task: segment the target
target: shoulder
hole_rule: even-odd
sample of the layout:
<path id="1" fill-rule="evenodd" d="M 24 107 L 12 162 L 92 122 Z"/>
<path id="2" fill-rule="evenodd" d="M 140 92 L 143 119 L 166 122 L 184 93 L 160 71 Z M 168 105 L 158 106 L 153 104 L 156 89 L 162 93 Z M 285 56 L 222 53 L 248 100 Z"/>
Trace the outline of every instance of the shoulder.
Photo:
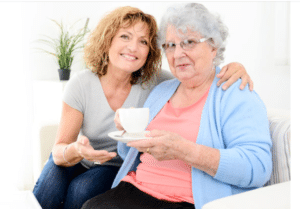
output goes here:
<path id="1" fill-rule="evenodd" d="M 74 86 L 74 85 L 83 87 L 94 82 L 92 81 L 95 80 L 97 77 L 97 75 L 90 70 L 86 69 L 80 71 L 75 73 L 70 79 L 67 84 L 68 85 Z"/>
<path id="2" fill-rule="evenodd" d="M 73 79 L 78 79 L 82 81 L 89 81 L 93 78 L 97 77 L 97 74 L 91 71 L 92 70 L 85 69 L 83 70 L 82 70 L 78 72 L 73 76 L 75 78 Z"/>
<path id="3" fill-rule="evenodd" d="M 265 105 L 263 101 L 258 94 L 254 91 L 250 91 L 247 85 L 242 91 L 239 87 L 242 82 L 239 80 L 236 82 L 225 91 L 221 87 L 215 87 L 211 93 L 209 103 L 212 108 L 213 106 L 212 110 L 220 115 L 222 124 L 229 121 L 238 121 L 242 123 L 247 123 L 249 122 L 266 124 L 267 120 L 267 110 Z"/>
<path id="4" fill-rule="evenodd" d="M 240 79 L 237 81 L 225 91 L 223 89 L 222 91 L 221 85 L 218 89 L 218 91 L 222 92 L 222 99 L 224 102 L 228 102 L 229 104 L 234 103 L 240 103 L 238 102 L 246 103 L 249 105 L 257 105 L 262 107 L 265 108 L 264 104 L 261 98 L 256 91 L 250 91 L 249 88 L 248 83 L 246 86 L 242 91 L 239 87 L 242 81 Z"/>
<path id="5" fill-rule="evenodd" d="M 97 75 L 91 71 L 87 69 L 83 70 L 82 70 L 74 74 L 66 84 L 64 90 L 64 94 L 67 95 L 75 95 L 73 96 L 84 98 L 86 94 L 90 92 L 92 93 L 91 89 L 92 87 L 97 85 Z"/>

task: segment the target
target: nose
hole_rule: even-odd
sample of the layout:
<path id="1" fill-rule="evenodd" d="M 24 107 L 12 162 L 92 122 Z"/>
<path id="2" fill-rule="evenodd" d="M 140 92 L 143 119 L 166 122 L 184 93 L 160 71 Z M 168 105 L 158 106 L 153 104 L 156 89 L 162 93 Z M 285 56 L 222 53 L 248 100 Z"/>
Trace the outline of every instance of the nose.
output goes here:
<path id="1" fill-rule="evenodd" d="M 135 52 L 133 51 L 137 51 L 138 47 L 138 41 L 136 40 L 132 40 L 128 42 L 127 48 L 131 50 L 129 51 Z"/>
<path id="2" fill-rule="evenodd" d="M 176 46 L 174 50 L 174 58 L 176 59 L 181 58 L 186 56 L 185 51 L 179 44 L 177 45 Z"/>

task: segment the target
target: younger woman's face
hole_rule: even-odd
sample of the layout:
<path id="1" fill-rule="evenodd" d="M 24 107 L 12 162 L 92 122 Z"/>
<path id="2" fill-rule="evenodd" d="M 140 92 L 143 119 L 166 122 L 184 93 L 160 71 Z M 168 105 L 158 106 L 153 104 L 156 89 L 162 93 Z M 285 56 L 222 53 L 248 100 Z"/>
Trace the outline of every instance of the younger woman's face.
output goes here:
<path id="1" fill-rule="evenodd" d="M 140 69 L 145 63 L 147 59 L 149 51 L 149 46 L 150 46 L 148 25 L 142 22 L 139 22 L 127 28 L 120 28 L 115 36 L 112 41 L 111 46 L 109 50 L 109 59 L 108 70 L 117 70 L 124 71 L 130 73 L 134 72 Z"/>

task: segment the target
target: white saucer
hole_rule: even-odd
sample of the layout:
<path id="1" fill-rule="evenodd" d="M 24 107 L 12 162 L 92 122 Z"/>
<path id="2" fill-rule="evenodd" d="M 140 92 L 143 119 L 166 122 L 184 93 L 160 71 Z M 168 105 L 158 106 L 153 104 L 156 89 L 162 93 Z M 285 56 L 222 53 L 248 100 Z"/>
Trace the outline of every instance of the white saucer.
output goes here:
<path id="1" fill-rule="evenodd" d="M 152 137 L 145 137 L 145 134 L 149 132 L 150 131 L 145 131 L 140 133 L 136 133 L 132 134 L 134 133 L 129 134 L 131 133 L 126 133 L 122 136 L 120 135 L 124 132 L 122 131 L 116 131 L 108 133 L 108 136 L 115 140 L 125 143 L 129 143 L 127 142 L 131 141 L 144 139 L 148 139 Z"/>

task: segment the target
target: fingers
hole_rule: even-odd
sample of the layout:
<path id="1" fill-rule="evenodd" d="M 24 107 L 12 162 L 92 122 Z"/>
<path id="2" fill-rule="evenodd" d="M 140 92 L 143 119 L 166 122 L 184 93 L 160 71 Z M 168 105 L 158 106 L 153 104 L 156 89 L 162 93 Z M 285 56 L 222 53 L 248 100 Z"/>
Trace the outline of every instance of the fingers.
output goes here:
<path id="1" fill-rule="evenodd" d="M 223 90 L 229 89 L 227 88 L 229 87 L 240 78 L 240 75 L 237 71 L 235 74 L 228 78 L 224 76 L 225 77 L 222 77 L 227 79 L 223 81 L 222 82 L 226 81 L 222 87 Z"/>
<path id="2" fill-rule="evenodd" d="M 80 136 L 77 141 L 76 144 L 77 144 L 76 147 L 77 150 L 79 155 L 85 159 L 90 161 L 94 161 L 102 163 L 108 161 L 117 156 L 117 153 L 113 152 L 109 152 L 105 150 L 96 150 L 90 145 L 89 140 L 86 136 Z"/>
<path id="3" fill-rule="evenodd" d="M 248 83 L 249 86 L 249 90 L 252 91 L 253 91 L 253 86 L 254 86 L 253 82 L 248 74 L 246 75 L 244 75 L 241 77 L 242 81 L 240 87 L 241 90 L 243 90 Z"/>
<path id="4" fill-rule="evenodd" d="M 252 91 L 253 91 L 254 87 L 254 85 L 253 81 L 249 78 L 251 80 L 247 83 L 249 83 L 249 90 Z"/>
<path id="5" fill-rule="evenodd" d="M 243 66 L 238 63 L 231 63 L 223 67 L 219 74 L 220 79 L 217 83 L 217 86 L 220 86 L 223 82 L 228 81 L 225 86 L 225 88 L 223 84 L 223 90 L 225 90 L 237 80 L 244 74 L 242 70 L 243 68 Z"/>
<path id="6" fill-rule="evenodd" d="M 114 121 L 114 122 L 116 126 L 117 129 L 121 131 L 121 130 L 125 130 L 124 129 L 121 124 L 119 116 L 119 110 L 118 108 L 115 114 Z"/>
<path id="7" fill-rule="evenodd" d="M 153 139 L 142 139 L 144 140 L 139 140 L 131 141 L 127 143 L 127 146 L 132 147 L 134 147 L 140 151 L 142 151 L 147 148 L 150 147 L 154 146 L 153 145 L 153 142 L 151 140 Z"/>
<path id="8" fill-rule="evenodd" d="M 86 146 L 89 145 L 89 139 L 87 137 L 83 136 L 82 136 L 78 139 L 81 139 L 79 141 L 82 145 Z"/>
<path id="9" fill-rule="evenodd" d="M 226 66 L 224 66 L 221 70 L 216 76 L 216 77 L 221 78 L 222 78 L 228 69 L 228 68 L 227 64 Z M 221 84 L 221 83 L 220 82 L 220 84 Z M 218 86 L 219 86 L 219 85 L 218 84 Z"/>
<path id="10" fill-rule="evenodd" d="M 247 73 L 244 67 L 244 66 L 239 63 L 233 62 L 223 67 L 219 74 L 216 76 L 221 79 L 217 82 L 217 86 L 219 86 L 223 83 L 222 89 L 225 90 L 240 78 L 243 79 L 239 88 L 242 90 L 244 89 L 247 84 L 249 84 L 249 90 L 252 91 L 253 91 L 253 82 L 250 77 Z"/>
<path id="11" fill-rule="evenodd" d="M 127 146 L 138 148 L 153 147 L 157 140 L 159 140 L 159 137 L 161 137 L 167 134 L 167 132 L 162 130 L 153 130 L 149 132 L 144 135 L 149 138 L 147 139 L 131 141 L 127 143 Z"/>
<path id="12" fill-rule="evenodd" d="M 82 148 L 89 145 L 89 139 L 85 136 L 79 136 L 75 144 L 75 147 L 77 151 L 78 155 L 84 158 L 82 151 Z"/>
<path id="13" fill-rule="evenodd" d="M 88 160 L 96 162 L 99 162 L 99 164 L 105 163 L 106 162 L 117 156 L 117 153 L 113 152 L 108 152 L 106 151 L 107 153 L 103 155 L 103 153 L 99 155 L 96 157 L 97 156 L 93 156 L 89 159 L 86 160 Z M 101 151 L 105 151 L 106 150 L 101 150 Z"/>
<path id="14" fill-rule="evenodd" d="M 95 162 L 99 162 L 101 164 L 108 161 L 117 156 L 117 153 L 113 152 L 109 152 L 105 150 L 94 150 L 92 151 L 86 155 L 85 159 L 91 161 Z"/>
<path id="15" fill-rule="evenodd" d="M 254 87 L 254 84 L 252 80 L 251 79 L 249 84 L 250 86 L 250 91 L 253 91 Z"/>
<path id="16" fill-rule="evenodd" d="M 168 133 L 167 132 L 163 130 L 153 129 L 155 130 L 153 130 L 147 134 L 147 136 L 152 137 L 159 137 L 164 135 Z"/>
<path id="17" fill-rule="evenodd" d="M 248 79 L 246 78 L 244 77 L 246 76 L 242 76 L 242 81 L 240 87 L 241 90 L 243 90 L 247 84 L 248 83 Z"/>
<path id="18" fill-rule="evenodd" d="M 217 83 L 217 86 L 219 86 L 223 83 L 228 80 L 233 76 L 236 76 L 236 73 L 232 72 L 230 71 L 232 70 L 226 69 L 226 71 L 224 71 L 224 73 L 220 79 Z"/>
<path id="19" fill-rule="evenodd" d="M 150 150 L 155 150 L 160 149 L 167 146 L 166 144 L 170 138 L 169 132 L 161 130 L 153 130 L 147 134 L 148 137 L 152 137 L 151 138 L 140 140 L 132 141 L 127 143 L 127 146 L 136 148 L 139 151 L 144 153 Z"/>

